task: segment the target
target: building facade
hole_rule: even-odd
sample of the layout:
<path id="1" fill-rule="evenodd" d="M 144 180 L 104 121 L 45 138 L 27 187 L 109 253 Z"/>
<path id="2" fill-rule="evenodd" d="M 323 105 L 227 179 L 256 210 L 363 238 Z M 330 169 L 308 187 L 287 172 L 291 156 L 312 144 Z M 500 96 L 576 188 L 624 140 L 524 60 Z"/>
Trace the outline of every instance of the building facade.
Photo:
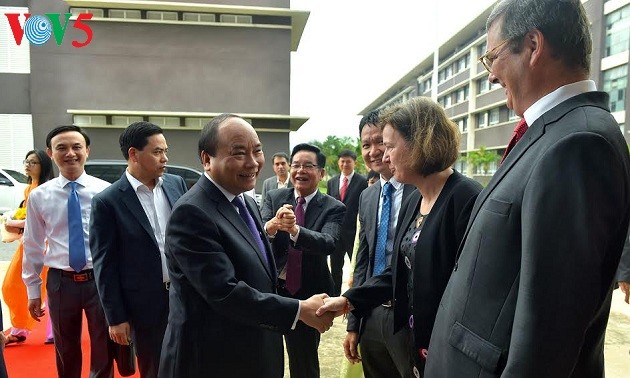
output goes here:
<path id="1" fill-rule="evenodd" d="M 503 153 L 519 118 L 512 110 L 507 108 L 505 93 L 501 86 L 489 83 L 487 72 L 477 58 L 486 52 L 486 36 L 485 23 L 492 9 L 490 6 L 460 31 L 440 46 L 431 54 L 360 112 L 364 114 L 373 109 L 380 109 L 406 100 L 415 96 L 428 96 L 442 105 L 451 119 L 457 124 L 462 135 L 460 160 L 456 164 L 457 169 L 485 183 L 495 171 L 500 157 Z M 611 111 L 617 121 L 626 140 L 630 142 L 630 104 L 628 84 L 630 49 L 630 0 L 588 0 L 583 2 L 591 23 L 593 46 L 591 66 L 591 79 L 595 81 L 598 89 L 609 93 Z M 486 166 L 468 163 L 467 155 L 481 149 L 496 154 L 497 158 Z"/>
<path id="2" fill-rule="evenodd" d="M 16 43 L 6 16 L 0 15 L 0 100 L 0 132 L 10 131 L 11 140 L 3 139 L 0 166 L 16 166 L 31 147 L 44 148 L 46 132 L 59 124 L 74 124 L 84 127 L 92 140 L 90 159 L 122 159 L 117 139 L 123 128 L 135 121 L 145 120 L 163 127 L 169 144 L 169 163 L 200 168 L 197 152 L 198 131 L 213 117 L 224 112 L 236 113 L 247 119 L 257 129 L 267 155 L 289 148 L 289 132 L 296 130 L 308 119 L 290 116 L 290 52 L 296 50 L 308 18 L 308 12 L 291 10 L 288 0 L 182 0 L 160 1 L 128 0 L 124 1 L 92 0 L 8 0 L 0 8 L 1 13 L 31 13 L 31 17 L 53 13 L 63 23 L 65 13 L 72 13 L 60 44 L 55 39 L 55 24 L 51 21 L 53 34 L 46 43 L 36 46 L 26 32 L 20 47 Z M 92 39 L 85 47 L 76 48 L 72 42 L 85 43 L 89 35 L 75 21 L 83 12 L 92 14 L 91 20 L 82 22 L 91 29 Z M 271 165 L 267 163 L 260 177 L 273 175 Z"/>

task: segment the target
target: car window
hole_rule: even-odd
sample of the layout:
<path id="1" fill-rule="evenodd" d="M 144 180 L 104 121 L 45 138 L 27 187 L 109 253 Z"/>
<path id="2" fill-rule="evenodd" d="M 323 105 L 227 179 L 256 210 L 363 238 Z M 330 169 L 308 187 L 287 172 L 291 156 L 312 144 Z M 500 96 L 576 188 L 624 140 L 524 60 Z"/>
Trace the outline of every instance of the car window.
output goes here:
<path id="1" fill-rule="evenodd" d="M 167 167 L 167 171 L 168 173 L 181 176 L 185 180 L 187 188 L 189 189 L 199 180 L 200 174 L 191 169 L 175 167 Z"/>
<path id="2" fill-rule="evenodd" d="M 115 164 L 91 165 L 85 164 L 85 170 L 88 174 L 106 181 L 112 183 L 119 179 L 122 175 L 126 168 L 126 165 Z"/>
<path id="3" fill-rule="evenodd" d="M 20 172 L 13 170 L 8 169 L 4 169 L 4 171 L 20 183 L 27 184 L 28 180 L 28 177 Z"/>

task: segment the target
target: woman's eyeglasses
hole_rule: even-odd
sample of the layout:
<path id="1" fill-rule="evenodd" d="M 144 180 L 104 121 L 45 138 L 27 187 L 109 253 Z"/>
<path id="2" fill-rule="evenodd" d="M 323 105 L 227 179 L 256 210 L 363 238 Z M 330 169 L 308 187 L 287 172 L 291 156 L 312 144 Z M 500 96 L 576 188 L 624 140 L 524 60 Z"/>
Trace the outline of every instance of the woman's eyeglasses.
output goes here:
<path id="1" fill-rule="evenodd" d="M 23 163 L 26 166 L 34 166 L 39 164 L 41 163 L 36 161 L 30 160 L 24 160 Z"/>

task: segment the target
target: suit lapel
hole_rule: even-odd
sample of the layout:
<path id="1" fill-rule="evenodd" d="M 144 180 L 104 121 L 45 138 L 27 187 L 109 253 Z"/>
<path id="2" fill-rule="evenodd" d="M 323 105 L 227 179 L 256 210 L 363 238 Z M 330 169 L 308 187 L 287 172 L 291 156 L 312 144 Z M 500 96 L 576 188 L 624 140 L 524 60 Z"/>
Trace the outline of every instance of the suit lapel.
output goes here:
<path id="1" fill-rule="evenodd" d="M 364 204 L 366 208 L 365 215 L 367 222 L 365 226 L 365 232 L 370 254 L 369 258 L 370 263 L 369 266 L 372 266 L 376 240 L 376 232 L 378 224 L 378 206 L 382 188 L 381 187 L 380 180 L 374 184 L 375 188 L 370 191 L 369 195 L 365 199 Z"/>
<path id="2" fill-rule="evenodd" d="M 171 179 L 172 178 L 165 174 L 163 177 L 162 187 L 164 191 L 166 197 L 168 201 L 171 208 L 174 206 L 177 189 L 175 186 L 175 180 L 171 180 Z"/>
<path id="3" fill-rule="evenodd" d="M 121 200 L 138 222 L 149 235 L 155 244 L 156 247 L 159 248 L 153 229 L 145 212 L 137 196 L 127 178 L 124 172 L 119 182 L 119 189 L 121 192 Z"/>
<path id="4" fill-rule="evenodd" d="M 305 215 L 304 227 L 308 229 L 313 229 L 316 221 L 322 213 L 321 211 L 323 194 L 318 191 L 313 198 L 309 203 L 306 210 Z"/>

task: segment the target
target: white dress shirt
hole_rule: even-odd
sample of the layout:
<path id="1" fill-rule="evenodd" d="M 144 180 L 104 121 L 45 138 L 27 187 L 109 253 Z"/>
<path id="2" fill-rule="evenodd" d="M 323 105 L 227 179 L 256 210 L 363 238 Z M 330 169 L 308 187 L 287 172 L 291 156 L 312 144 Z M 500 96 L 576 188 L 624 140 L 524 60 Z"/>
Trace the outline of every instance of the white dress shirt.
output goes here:
<path id="1" fill-rule="evenodd" d="M 529 127 L 541 116 L 549 110 L 561 103 L 573 97 L 587 92 L 596 91 L 596 86 L 593 80 L 583 80 L 563 86 L 544 96 L 529 107 L 524 113 L 524 117 Z"/>
<path id="2" fill-rule="evenodd" d="M 165 240 L 165 233 L 167 221 L 170 215 L 171 209 L 167 198 L 162 187 L 163 183 L 163 178 L 159 177 L 155 186 L 152 190 L 134 177 L 128 171 L 124 171 L 130 184 L 133 188 L 145 212 L 153 230 L 159 249 L 161 261 L 163 282 L 169 282 L 168 269 L 166 263 L 166 258 L 164 250 Z"/>
<path id="3" fill-rule="evenodd" d="M 35 188 L 30 194 L 27 206 L 27 216 L 24 236 L 23 279 L 26 285 L 29 299 L 41 298 L 41 287 L 42 281 L 40 275 L 44 265 L 53 268 L 69 271 L 74 271 L 69 265 L 69 240 L 67 202 L 72 188 L 67 184 L 71 181 L 61 175 Z M 86 260 L 86 265 L 83 269 L 92 269 L 92 259 L 90 250 L 88 233 L 91 208 L 91 201 L 93 197 L 111 184 L 84 172 L 76 181 L 81 210 Z"/>

